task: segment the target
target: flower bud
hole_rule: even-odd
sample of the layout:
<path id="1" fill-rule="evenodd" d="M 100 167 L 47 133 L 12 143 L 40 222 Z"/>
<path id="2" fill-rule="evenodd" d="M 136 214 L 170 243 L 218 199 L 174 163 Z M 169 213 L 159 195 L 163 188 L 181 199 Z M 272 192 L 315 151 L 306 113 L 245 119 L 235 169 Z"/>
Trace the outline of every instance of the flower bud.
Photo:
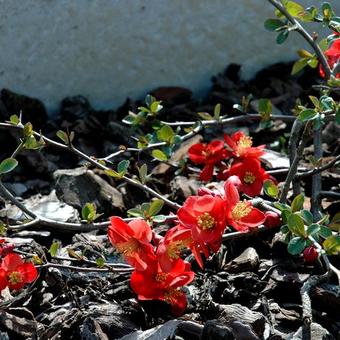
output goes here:
<path id="1" fill-rule="evenodd" d="M 306 250 L 303 251 L 303 255 L 305 262 L 310 263 L 314 263 L 318 257 L 318 253 L 315 247 L 314 246 L 310 246 L 304 249 Z"/>
<path id="2" fill-rule="evenodd" d="M 265 214 L 265 218 L 264 225 L 269 228 L 273 228 L 278 226 L 281 224 L 281 220 L 280 216 L 276 213 L 272 211 L 266 211 Z"/>

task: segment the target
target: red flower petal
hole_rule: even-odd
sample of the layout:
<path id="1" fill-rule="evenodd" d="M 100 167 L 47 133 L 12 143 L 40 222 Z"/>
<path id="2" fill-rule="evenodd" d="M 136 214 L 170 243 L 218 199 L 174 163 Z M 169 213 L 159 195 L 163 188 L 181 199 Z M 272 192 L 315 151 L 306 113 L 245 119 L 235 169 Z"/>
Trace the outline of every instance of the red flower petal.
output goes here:
<path id="1" fill-rule="evenodd" d="M 4 257 L 1 266 L 1 268 L 5 270 L 6 271 L 11 272 L 16 270 L 18 266 L 22 265 L 23 264 L 23 260 L 21 256 L 12 252 Z"/>
<path id="2" fill-rule="evenodd" d="M 7 287 L 8 283 L 7 278 L 7 274 L 5 270 L 1 268 L 0 269 L 0 291 L 1 291 L 5 288 Z"/>
<path id="3" fill-rule="evenodd" d="M 24 278 L 24 283 L 30 283 L 36 280 L 38 273 L 36 268 L 32 263 L 28 262 L 19 266 L 17 269 L 18 272 L 22 273 L 22 274 Z"/>

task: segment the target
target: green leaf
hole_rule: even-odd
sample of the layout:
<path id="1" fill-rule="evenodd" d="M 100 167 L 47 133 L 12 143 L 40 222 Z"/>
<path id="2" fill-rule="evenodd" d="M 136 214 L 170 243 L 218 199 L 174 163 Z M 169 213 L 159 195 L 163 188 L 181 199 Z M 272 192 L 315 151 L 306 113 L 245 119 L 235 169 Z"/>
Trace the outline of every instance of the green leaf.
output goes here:
<path id="1" fill-rule="evenodd" d="M 216 104 L 215 108 L 214 109 L 214 117 L 212 117 L 216 120 L 218 120 L 220 116 L 221 110 L 221 104 Z"/>
<path id="2" fill-rule="evenodd" d="M 297 255 L 302 253 L 306 246 L 306 240 L 300 237 L 296 237 L 292 238 L 288 244 L 288 245 L 287 249 L 289 253 L 293 255 Z"/>
<path id="3" fill-rule="evenodd" d="M 327 39 L 328 38 L 323 38 L 325 39 L 320 40 L 318 44 L 319 44 L 319 46 L 323 52 L 324 51 L 327 50 L 329 45 Z"/>
<path id="4" fill-rule="evenodd" d="M 33 131 L 33 127 L 31 123 L 29 122 L 24 125 L 23 134 L 25 138 L 32 136 L 34 132 Z"/>
<path id="5" fill-rule="evenodd" d="M 289 232 L 289 228 L 288 225 L 284 224 L 286 225 L 281 226 L 280 231 L 281 233 L 285 234 Z"/>
<path id="6" fill-rule="evenodd" d="M 288 37 L 289 33 L 286 29 L 285 31 L 280 32 L 277 37 L 276 40 L 277 44 L 283 44 L 286 40 Z"/>
<path id="7" fill-rule="evenodd" d="M 97 266 L 101 268 L 105 265 L 105 261 L 104 258 L 100 257 L 95 260 Z"/>
<path id="8" fill-rule="evenodd" d="M 165 222 L 167 218 L 167 216 L 163 215 L 157 215 L 153 217 L 153 222 L 160 223 Z"/>
<path id="9" fill-rule="evenodd" d="M 284 223 L 288 223 L 288 218 L 292 213 L 290 209 L 289 210 L 287 209 L 283 210 L 282 209 L 281 216 Z"/>
<path id="10" fill-rule="evenodd" d="M 340 236 L 336 235 L 333 235 L 329 237 L 323 242 L 323 247 L 327 253 L 327 254 L 332 255 L 336 255 L 340 253 Z"/>
<path id="11" fill-rule="evenodd" d="M 123 175 L 111 169 L 107 169 L 103 171 L 106 172 L 104 173 L 111 177 L 115 178 L 120 179 L 124 176 Z"/>
<path id="12" fill-rule="evenodd" d="M 91 218 L 96 215 L 96 206 L 92 203 L 88 202 L 83 206 L 81 214 L 83 219 L 89 222 L 92 222 Z"/>
<path id="13" fill-rule="evenodd" d="M 281 211 L 285 210 L 289 210 L 290 212 L 290 206 L 289 206 L 286 204 L 285 204 L 278 202 L 274 202 L 274 206 Z"/>
<path id="14" fill-rule="evenodd" d="M 61 245 L 59 241 L 54 241 L 50 247 L 49 252 L 52 257 L 55 257 L 56 256 Z"/>
<path id="15" fill-rule="evenodd" d="M 297 74 L 299 72 L 306 66 L 307 66 L 309 58 L 302 58 L 298 60 L 293 64 L 293 67 L 291 73 L 293 75 Z"/>
<path id="16" fill-rule="evenodd" d="M 161 161 L 167 161 L 168 158 L 164 152 L 158 149 L 156 149 L 152 151 L 152 156 L 157 159 Z"/>
<path id="17" fill-rule="evenodd" d="M 264 22 L 264 27 L 268 30 L 270 31 L 274 31 L 279 28 L 285 25 L 285 23 L 278 19 L 268 19 Z"/>
<path id="18" fill-rule="evenodd" d="M 333 10 L 331 5 L 327 2 L 324 2 L 321 7 L 322 13 L 325 19 L 326 18 L 328 20 L 332 19 L 333 16 L 335 16 L 335 14 Z"/>
<path id="19" fill-rule="evenodd" d="M 20 122 L 20 120 L 18 116 L 16 115 L 11 115 L 10 118 L 10 123 L 14 125 L 18 125 Z"/>
<path id="20" fill-rule="evenodd" d="M 291 207 L 293 213 L 299 211 L 303 209 L 304 199 L 304 194 L 299 194 L 294 198 L 292 202 Z"/>
<path id="21" fill-rule="evenodd" d="M 325 226 L 322 225 L 320 226 L 319 235 L 322 237 L 326 239 L 327 238 L 331 236 L 332 236 L 332 230 Z"/>
<path id="22" fill-rule="evenodd" d="M 307 232 L 307 234 L 308 236 L 313 235 L 319 232 L 320 228 L 320 225 L 319 225 L 315 223 L 313 225 L 312 223 L 309 227 L 308 225 Z"/>
<path id="23" fill-rule="evenodd" d="M 305 237 L 305 229 L 303 219 L 298 215 L 293 213 L 289 215 L 287 219 L 287 223 L 290 230 L 293 234 L 298 236 Z"/>
<path id="24" fill-rule="evenodd" d="M 279 189 L 277 185 L 271 180 L 265 180 L 263 184 L 263 188 L 265 193 L 269 196 L 275 198 L 277 198 L 279 193 Z"/>
<path id="25" fill-rule="evenodd" d="M 145 102 L 148 107 L 150 107 L 154 101 L 156 101 L 155 97 L 151 96 L 153 95 L 147 94 L 145 98 Z"/>
<path id="26" fill-rule="evenodd" d="M 295 17 L 299 18 L 303 16 L 305 12 L 305 10 L 303 6 L 295 2 L 291 1 L 287 1 L 287 2 L 284 6 L 288 12 L 288 13 L 294 17 Z"/>
<path id="27" fill-rule="evenodd" d="M 164 107 L 161 105 L 161 101 L 154 101 L 150 106 L 150 108 L 151 112 L 156 113 L 157 113 Z"/>
<path id="28" fill-rule="evenodd" d="M 130 216 L 136 217 L 140 217 L 143 216 L 143 211 L 139 208 L 132 208 L 128 210 L 127 213 Z"/>
<path id="29" fill-rule="evenodd" d="M 197 115 L 204 120 L 212 120 L 215 118 L 212 115 L 206 112 L 197 112 Z"/>
<path id="30" fill-rule="evenodd" d="M 319 115 L 320 114 L 313 109 L 307 109 L 300 112 L 300 113 L 297 118 L 303 122 L 312 120 L 316 119 Z"/>
<path id="31" fill-rule="evenodd" d="M 318 58 L 315 55 L 313 58 L 309 59 L 307 63 L 308 63 L 308 65 L 312 68 L 316 68 L 318 66 L 319 62 Z"/>
<path id="32" fill-rule="evenodd" d="M 330 229 L 339 233 L 340 231 L 340 212 L 339 212 L 335 214 L 331 220 L 329 226 Z"/>
<path id="33" fill-rule="evenodd" d="M 120 174 L 125 174 L 130 164 L 129 160 L 123 160 L 118 164 L 117 169 Z"/>
<path id="34" fill-rule="evenodd" d="M 261 122 L 266 122 L 270 121 L 272 112 L 272 104 L 270 100 L 269 99 L 261 98 L 258 102 L 258 109 L 259 113 L 261 116 Z"/>
<path id="35" fill-rule="evenodd" d="M 303 49 L 299 49 L 297 52 L 298 54 L 301 58 L 305 58 L 309 59 L 314 56 L 313 55 L 313 54 L 309 52 L 308 51 Z"/>
<path id="36" fill-rule="evenodd" d="M 148 165 L 144 164 L 139 168 L 138 167 L 139 177 L 139 178 L 142 184 L 145 184 L 146 183 L 147 175 L 147 166 Z"/>
<path id="37" fill-rule="evenodd" d="M 0 163 L 0 175 L 11 172 L 13 170 L 17 167 L 18 163 L 18 162 L 16 159 L 12 158 L 8 158 L 4 160 Z"/>
<path id="38" fill-rule="evenodd" d="M 156 199 L 152 201 L 150 207 L 148 211 L 149 215 L 152 216 L 157 215 L 157 214 L 162 208 L 164 204 L 164 201 L 160 199 Z"/>
<path id="39" fill-rule="evenodd" d="M 320 103 L 318 98 L 314 96 L 309 96 L 309 98 L 313 104 L 316 109 L 319 109 L 320 107 Z"/>
<path id="40" fill-rule="evenodd" d="M 66 132 L 61 130 L 58 130 L 56 134 L 58 138 L 60 138 L 66 145 L 70 143 L 69 142 L 68 136 Z"/>
<path id="41" fill-rule="evenodd" d="M 166 125 L 163 125 L 163 127 L 157 131 L 157 138 L 161 141 L 163 141 L 171 144 L 173 141 L 173 137 L 174 139 L 175 134 L 173 130 L 170 126 Z"/>
<path id="42" fill-rule="evenodd" d="M 307 210 L 302 210 L 301 212 L 300 210 L 300 215 L 306 223 L 308 225 L 312 224 L 313 222 L 313 216 L 311 212 Z"/>

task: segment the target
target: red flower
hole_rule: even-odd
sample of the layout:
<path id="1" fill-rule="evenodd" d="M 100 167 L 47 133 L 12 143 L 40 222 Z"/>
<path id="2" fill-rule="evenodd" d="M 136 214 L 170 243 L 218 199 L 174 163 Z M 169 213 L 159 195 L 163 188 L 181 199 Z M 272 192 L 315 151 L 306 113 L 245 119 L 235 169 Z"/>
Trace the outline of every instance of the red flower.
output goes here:
<path id="1" fill-rule="evenodd" d="M 188 197 L 183 206 L 178 210 L 177 215 L 180 222 L 182 224 L 186 227 L 191 229 L 192 237 L 193 240 L 199 243 L 215 243 L 220 240 L 226 225 L 225 212 L 225 208 L 223 200 L 217 196 L 206 195 L 202 196 L 192 196 Z"/>
<path id="2" fill-rule="evenodd" d="M 198 164 L 205 164 L 205 165 L 200 175 L 200 181 L 209 181 L 213 175 L 214 165 L 227 157 L 228 152 L 224 148 L 224 142 L 219 140 L 215 140 L 208 144 L 198 143 L 191 146 L 188 151 L 189 158 L 193 163 Z"/>
<path id="3" fill-rule="evenodd" d="M 108 237 L 112 245 L 124 256 L 125 260 L 137 270 L 145 270 L 147 267 L 147 263 L 155 259 L 153 247 L 150 243 L 152 236 L 152 231 L 149 225 L 143 220 L 133 220 L 127 224 L 119 217 L 111 217 L 111 224 L 108 230 Z"/>
<path id="4" fill-rule="evenodd" d="M 160 265 L 163 271 L 167 272 L 171 271 L 171 269 L 180 257 L 182 250 L 190 247 L 188 246 L 192 243 L 191 230 L 179 225 L 168 230 L 164 237 L 160 242 L 157 248 L 156 254 Z"/>
<path id="5" fill-rule="evenodd" d="M 265 221 L 265 217 L 264 213 L 257 209 L 252 206 L 252 203 L 246 200 L 240 201 L 238 190 L 233 182 L 233 178 L 226 180 L 224 187 L 225 192 L 225 196 L 224 196 L 227 214 L 227 224 L 231 225 L 235 230 L 242 232 L 248 232 L 250 228 L 254 228 L 260 225 Z"/>
<path id="6" fill-rule="evenodd" d="M 252 147 L 252 138 L 246 135 L 241 131 L 239 131 L 230 136 L 224 133 L 224 139 L 226 143 L 228 148 L 232 151 L 233 156 L 237 158 L 258 158 L 264 154 L 263 148 L 264 150 L 265 145 L 261 145 L 257 147 Z"/>
<path id="7" fill-rule="evenodd" d="M 252 158 L 246 158 L 241 162 L 239 162 L 231 166 L 231 168 L 225 173 L 226 179 L 232 176 L 236 175 L 240 180 L 241 182 L 237 189 L 242 192 L 249 196 L 254 197 L 260 194 L 263 186 L 263 182 L 270 177 L 262 167 L 260 162 L 256 159 Z"/>
<path id="8" fill-rule="evenodd" d="M 37 270 L 33 264 L 29 262 L 25 263 L 20 255 L 14 253 L 10 253 L 3 258 L 0 269 L 0 290 L 2 290 L 7 286 L 11 289 L 15 290 L 19 290 L 27 283 L 31 283 L 36 279 L 38 274 Z"/>
<path id="9" fill-rule="evenodd" d="M 190 271 L 190 264 L 181 259 L 177 259 L 170 271 L 168 272 L 163 271 L 157 261 L 153 261 L 149 263 L 147 269 L 143 271 L 134 271 L 132 274 L 130 283 L 131 287 L 138 296 L 138 299 L 143 300 L 163 300 L 171 305 L 173 314 L 178 316 L 182 314 L 187 305 L 185 293 L 179 288 L 190 283 L 194 278 L 194 272 Z"/>
<path id="10" fill-rule="evenodd" d="M 340 39 L 339 39 L 334 40 L 334 41 L 329 49 L 325 51 L 325 55 L 326 55 L 328 63 L 331 69 L 337 64 L 340 58 Z M 319 68 L 319 72 L 321 77 L 325 78 L 325 73 L 321 63 L 320 62 Z M 338 72 L 335 76 L 336 78 L 340 78 L 340 72 Z"/>

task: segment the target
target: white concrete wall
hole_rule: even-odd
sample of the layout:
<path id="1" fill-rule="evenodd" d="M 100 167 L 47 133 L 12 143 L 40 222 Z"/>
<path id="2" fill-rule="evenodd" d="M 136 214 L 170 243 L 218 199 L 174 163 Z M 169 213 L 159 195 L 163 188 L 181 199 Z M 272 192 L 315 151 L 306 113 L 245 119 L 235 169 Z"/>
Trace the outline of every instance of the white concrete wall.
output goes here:
<path id="1" fill-rule="evenodd" d="M 51 112 L 56 110 L 61 99 L 67 96 L 82 94 L 97 108 L 110 108 L 121 104 L 128 95 L 135 98 L 144 96 L 149 90 L 157 86 L 176 85 L 189 87 L 200 94 L 209 88 L 211 76 L 223 70 L 228 63 L 235 62 L 243 65 L 243 76 L 248 79 L 258 70 L 274 62 L 289 60 L 294 57 L 295 51 L 302 43 L 300 39 L 289 37 L 288 42 L 282 46 L 275 45 L 275 35 L 265 31 L 262 22 L 274 12 L 267 0 L 0 0 L 0 88 L 5 88 L 42 99 Z M 302 3 L 321 5 L 321 0 L 307 0 Z M 340 13 L 340 1 L 332 0 L 336 7 Z"/>

